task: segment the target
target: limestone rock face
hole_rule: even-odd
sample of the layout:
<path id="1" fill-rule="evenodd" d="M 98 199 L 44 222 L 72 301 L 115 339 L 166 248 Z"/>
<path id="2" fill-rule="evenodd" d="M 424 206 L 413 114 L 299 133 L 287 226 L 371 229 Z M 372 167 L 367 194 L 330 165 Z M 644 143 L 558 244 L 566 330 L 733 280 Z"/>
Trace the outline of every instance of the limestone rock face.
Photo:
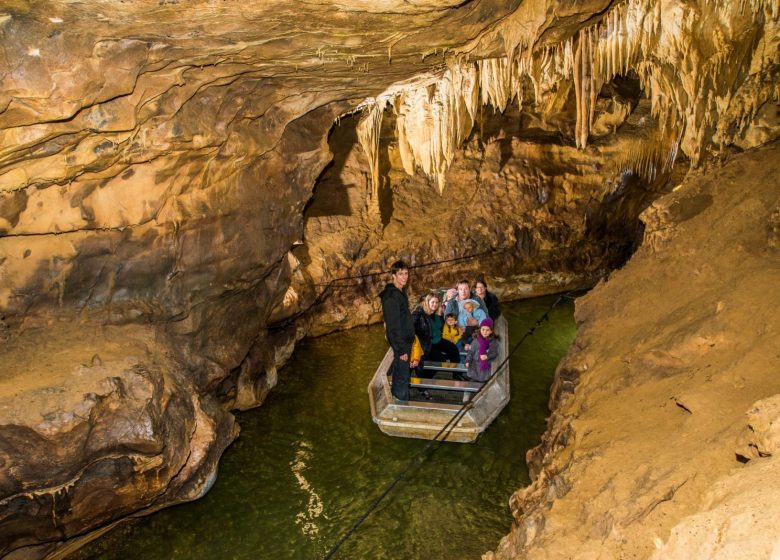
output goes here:
<path id="1" fill-rule="evenodd" d="M 780 144 L 746 152 L 689 177 L 674 192 L 657 200 L 642 215 L 646 224 L 645 241 L 626 266 L 577 302 L 578 337 L 558 369 L 551 399 L 552 414 L 541 446 L 528 453 L 534 483 L 513 495 L 511 506 L 516 520 L 512 532 L 488 558 L 747 558 L 768 558 L 778 550 L 780 520 L 777 491 L 776 436 L 779 357 L 775 348 L 780 325 L 775 309 L 780 302 L 775 287 L 780 281 L 774 223 L 780 197 L 774 178 L 780 170 Z"/>
<path id="2" fill-rule="evenodd" d="M 689 164 L 706 160 L 710 151 L 750 148 L 778 137 L 777 1 L 726 2 L 578 1 L 326 0 L 311 2 L 11 0 L 0 5 L 0 341 L 3 346 L 1 449 L 5 469 L 0 480 L 0 551 L 41 551 L 135 511 L 155 509 L 200 494 L 219 454 L 236 434 L 226 409 L 257 406 L 276 382 L 278 369 L 300 337 L 377 320 L 378 272 L 399 256 L 418 264 L 495 251 L 493 260 L 460 262 L 417 277 L 414 291 L 502 266 L 491 282 L 505 298 L 589 285 L 629 255 L 637 229 L 636 216 L 659 194 L 676 185 Z M 656 210 L 658 222 L 695 214 L 707 197 Z M 668 232 L 659 224 L 646 247 L 663 248 Z M 661 352 L 643 356 L 654 367 L 676 362 Z M 359 276 L 353 286 L 320 288 L 343 276 Z M 573 386 L 578 369 L 571 367 L 559 383 Z M 60 348 L 54 367 L 48 341 Z M 769 246 L 777 247 L 777 216 Z M 349 133 L 333 126 L 343 116 Z"/>
<path id="3" fill-rule="evenodd" d="M 59 543 L 138 511 L 140 503 L 150 511 L 170 504 L 194 499 L 206 492 L 215 477 L 218 457 L 239 432 L 234 420 L 210 395 L 199 396 L 187 375 L 155 348 L 152 330 L 140 327 L 73 330 L 62 324 L 48 329 L 33 328 L 6 341 L 0 350 L 4 370 L 0 376 L 0 527 L 0 555 L 27 547 L 27 554 L 34 556 L 45 553 Z"/>
<path id="4" fill-rule="evenodd" d="M 380 142 L 380 174 L 384 183 L 373 201 L 364 152 L 353 141 L 352 124 L 344 120 L 329 138 L 335 161 L 317 183 L 312 203 L 306 208 L 304 237 L 308 242 L 292 251 L 306 273 L 300 281 L 293 280 L 292 287 L 303 293 L 306 281 L 323 286 L 348 266 L 353 276 L 387 269 L 391 262 L 400 257 L 414 265 L 437 264 L 412 270 L 409 290 L 413 301 L 433 287 L 452 285 L 459 278 L 487 277 L 491 289 L 505 299 L 526 297 L 591 285 L 607 271 L 624 263 L 639 235 L 638 216 L 651 200 L 669 186 L 670 172 L 650 181 L 633 172 L 613 173 L 608 163 L 622 153 L 640 150 L 650 131 L 638 122 L 650 111 L 645 102 L 636 105 L 621 132 L 585 151 L 551 142 L 552 135 L 540 127 L 518 132 L 516 122 L 539 122 L 540 114 L 512 107 L 502 113 L 484 115 L 479 131 L 456 156 L 445 175 L 446 191 L 439 195 L 436 181 L 421 175 L 408 177 L 402 165 L 391 117 Z M 384 274 L 335 283 L 329 290 L 327 299 L 310 314 L 310 332 L 318 333 L 379 320 L 381 312 L 376 293 L 386 280 Z M 678 166 L 674 173 L 681 174 L 687 166 Z"/>
<path id="5" fill-rule="evenodd" d="M 737 454 L 747 459 L 753 459 L 761 457 L 780 456 L 780 395 L 775 395 L 757 402 L 746 413 L 748 422 L 739 437 L 737 443 Z"/>
<path id="6" fill-rule="evenodd" d="M 734 560 L 748 558 L 776 558 L 780 553 L 780 536 L 777 529 L 777 523 L 780 518 L 780 507 L 775 499 L 767 499 L 766 492 L 775 487 L 777 478 L 780 474 L 780 461 L 776 458 L 758 461 L 716 482 L 702 505 L 702 512 L 685 518 L 673 528 L 669 540 L 651 555 L 654 560 L 669 559 L 684 559 L 698 557 L 716 560 Z"/>
<path id="7" fill-rule="evenodd" d="M 704 500 L 701 512 L 685 517 L 673 528 L 668 540 L 654 552 L 653 558 L 690 558 L 694 553 L 707 558 L 721 559 L 732 558 L 775 558 L 780 552 L 780 534 L 777 529 L 777 523 L 780 518 L 780 505 L 773 495 L 780 472 L 778 453 L 780 449 L 780 394 L 755 402 L 746 413 L 748 421 L 738 439 L 737 455 L 751 460 L 744 468 L 737 468 L 714 483 Z"/>
<path id="8" fill-rule="evenodd" d="M 746 413 L 749 422 L 738 439 L 738 455 L 752 460 L 743 468 L 737 468 L 714 483 L 703 501 L 700 512 L 682 519 L 672 530 L 668 540 L 654 552 L 652 559 L 704 557 L 721 560 L 748 558 L 773 558 L 780 555 L 780 534 L 776 526 L 780 517 L 780 506 L 773 495 L 780 472 L 780 461 L 777 456 L 780 440 L 778 429 L 780 422 L 780 394 L 755 403 Z"/>

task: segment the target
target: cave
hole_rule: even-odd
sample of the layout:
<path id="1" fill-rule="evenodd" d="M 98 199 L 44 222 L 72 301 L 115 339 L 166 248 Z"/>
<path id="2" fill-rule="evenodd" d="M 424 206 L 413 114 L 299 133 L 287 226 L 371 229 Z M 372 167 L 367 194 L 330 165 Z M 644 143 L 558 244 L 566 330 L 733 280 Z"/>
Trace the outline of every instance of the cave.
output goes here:
<path id="1" fill-rule="evenodd" d="M 780 4 L 775 0 L 593 0 L 571 3 L 548 0 L 318 0 L 304 4 L 277 2 L 15 0 L 0 6 L 0 521 L 0 557 L 14 559 L 86 557 L 112 528 L 209 495 L 223 454 L 241 443 L 239 420 L 274 397 L 296 399 L 278 380 L 308 366 L 296 349 L 326 335 L 347 336 L 386 348 L 377 328 L 383 319 L 379 297 L 392 263 L 403 259 L 416 272 L 406 291 L 414 304 L 429 290 L 485 275 L 503 303 L 572 293 L 576 331 L 545 390 L 549 408 L 523 464 L 511 464 L 518 485 L 506 494 L 505 534 L 480 552 L 486 560 L 525 558 L 771 558 L 780 551 L 780 509 L 777 495 L 780 401 L 777 304 L 780 281 Z M 366 553 L 391 558 L 391 549 Z"/>

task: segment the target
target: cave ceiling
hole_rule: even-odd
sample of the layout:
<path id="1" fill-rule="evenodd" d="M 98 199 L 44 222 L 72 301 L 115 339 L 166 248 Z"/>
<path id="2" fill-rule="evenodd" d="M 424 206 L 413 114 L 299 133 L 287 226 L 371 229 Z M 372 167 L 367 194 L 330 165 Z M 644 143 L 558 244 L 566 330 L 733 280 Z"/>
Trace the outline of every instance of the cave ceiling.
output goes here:
<path id="1" fill-rule="evenodd" d="M 377 191 L 378 140 L 384 114 L 393 110 L 401 161 L 407 173 L 423 172 L 444 190 L 446 171 L 476 122 L 477 109 L 487 104 L 502 112 L 513 101 L 539 116 L 568 112 L 570 122 L 553 126 L 563 143 L 585 149 L 599 130 L 616 131 L 632 108 L 613 97 L 609 112 L 597 103 L 602 87 L 627 74 L 640 83 L 658 133 L 648 136 L 647 149 L 626 154 L 613 171 L 628 167 L 666 170 L 681 152 L 696 165 L 708 152 L 732 145 L 751 148 L 778 135 L 778 3 L 770 0 L 719 3 L 707 0 L 549 1 L 321 1 L 317 2 L 35 1 L 11 0 L 0 7 L 0 241 L 0 308 L 11 315 L 28 312 L 36 303 L 90 305 L 126 298 L 147 301 L 133 315 L 182 316 L 190 304 L 207 300 L 216 293 L 204 284 L 206 269 L 221 261 L 222 290 L 242 289 L 263 279 L 302 235 L 302 212 L 317 176 L 329 161 L 326 134 L 338 117 L 360 111 L 359 138 Z M 229 243 L 238 244 L 241 233 L 262 241 L 239 261 Z M 236 215 L 263 215 L 250 226 Z M 105 263 L 107 254 L 117 255 L 114 265 Z M 84 278 L 103 274 L 95 283 Z"/>
<path id="2" fill-rule="evenodd" d="M 380 320 L 376 275 L 331 291 L 321 288 L 350 273 L 383 270 L 396 258 L 435 262 L 490 250 L 501 296 L 520 297 L 592 285 L 629 256 L 641 210 L 693 168 L 780 137 L 779 0 L 580 0 L 323 0 L 315 1 L 163 0 L 2 0 L 0 6 L 0 373 L 0 436 L 31 434 L 0 460 L 13 480 L 0 485 L 0 532 L 0 553 L 76 537 L 129 514 L 196 498 L 208 489 L 220 453 L 238 433 L 224 409 L 257 407 L 277 381 L 277 372 L 301 337 Z M 126 410 L 171 419 L 151 427 L 141 440 L 125 425 Z M 426 279 L 440 287 L 478 269 L 448 269 Z M 138 466 L 106 479 L 96 457 Z M 443 217 L 446 227 L 431 228 L 429 211 Z M 126 449 L 138 449 L 139 462 L 124 461 Z M 52 455 L 64 466 L 52 475 Z"/>

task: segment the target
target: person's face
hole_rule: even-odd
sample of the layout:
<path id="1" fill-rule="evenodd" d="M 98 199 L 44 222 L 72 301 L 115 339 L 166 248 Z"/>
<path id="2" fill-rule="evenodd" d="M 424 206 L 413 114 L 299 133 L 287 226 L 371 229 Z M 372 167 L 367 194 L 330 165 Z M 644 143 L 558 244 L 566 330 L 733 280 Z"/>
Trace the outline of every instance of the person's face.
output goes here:
<path id="1" fill-rule="evenodd" d="M 475 285 L 476 294 L 483 298 L 486 293 L 486 287 L 483 283 L 479 282 Z"/>
<path id="2" fill-rule="evenodd" d="M 438 297 L 431 297 L 429 300 L 428 304 L 430 309 L 432 310 L 436 310 L 439 306 L 440 302 Z"/>
<path id="3" fill-rule="evenodd" d="M 464 308 L 468 313 L 472 313 L 474 309 L 474 305 L 470 303 L 466 303 L 465 305 L 464 303 Z"/>
<path id="4" fill-rule="evenodd" d="M 460 299 L 465 299 L 469 297 L 470 295 L 470 288 L 468 284 L 466 283 L 461 283 L 463 284 L 458 284 L 457 288 L 458 292 L 458 295 Z"/>
<path id="5" fill-rule="evenodd" d="M 446 320 L 447 325 L 452 326 L 454 326 L 456 323 L 456 319 L 453 317 L 447 317 Z"/>
<path id="6" fill-rule="evenodd" d="M 483 338 L 487 338 L 491 335 L 493 331 L 492 330 L 489 326 L 483 326 L 481 327 L 480 328 L 480 333 Z"/>
<path id="7" fill-rule="evenodd" d="M 393 275 L 393 282 L 397 287 L 402 288 L 407 284 L 409 276 L 409 269 L 401 269 Z"/>

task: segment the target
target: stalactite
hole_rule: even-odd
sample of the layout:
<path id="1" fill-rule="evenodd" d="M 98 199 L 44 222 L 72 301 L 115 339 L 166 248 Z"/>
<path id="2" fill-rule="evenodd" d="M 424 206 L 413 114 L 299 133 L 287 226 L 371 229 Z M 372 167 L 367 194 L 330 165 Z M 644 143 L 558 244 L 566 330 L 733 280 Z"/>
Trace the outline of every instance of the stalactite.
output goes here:
<path id="1" fill-rule="evenodd" d="M 478 84 L 477 67 L 473 64 L 461 64 L 451 66 L 438 81 L 431 85 L 423 85 L 400 93 L 396 98 L 394 104 L 397 114 L 397 135 L 402 162 L 407 173 L 412 174 L 418 166 L 424 173 L 437 181 L 441 193 L 444 188 L 446 171 L 462 141 L 473 127 L 478 101 Z"/>
<path id="2" fill-rule="evenodd" d="M 379 143 L 382 120 L 386 104 L 386 99 L 379 98 L 371 105 L 363 119 L 358 123 L 357 130 L 358 139 L 369 163 L 371 175 L 371 193 L 369 199 L 369 209 L 378 215 L 379 209 L 378 202 L 379 198 L 378 194 L 379 190 Z"/>
<path id="3" fill-rule="evenodd" d="M 671 171 L 677 159 L 681 138 L 681 131 L 670 129 L 663 131 L 656 129 L 651 135 L 642 141 L 634 143 L 630 149 L 616 157 L 613 161 L 613 167 L 618 175 L 629 173 L 640 177 L 647 182 L 652 182 L 658 177 Z"/>
<path id="4" fill-rule="evenodd" d="M 444 174 L 462 140 L 472 128 L 478 101 L 504 111 L 514 97 L 522 107 L 524 80 L 531 82 L 537 107 L 546 93 L 554 90 L 562 80 L 574 80 L 576 113 L 575 144 L 584 149 L 596 114 L 596 102 L 602 85 L 620 75 L 635 72 L 663 134 L 671 132 L 678 136 L 674 151 L 683 150 L 696 165 L 704 145 L 719 139 L 732 138 L 751 123 L 760 106 L 775 93 L 765 86 L 752 85 L 758 97 L 751 101 L 750 94 L 737 90 L 751 80 L 739 74 L 752 56 L 751 72 L 776 63 L 772 48 L 757 49 L 755 40 L 744 39 L 745 29 L 725 25 L 715 29 L 701 29 L 702 14 L 714 14 L 714 21 L 736 21 L 748 11 L 753 21 L 777 28 L 780 0 L 742 0 L 736 3 L 713 0 L 694 0 L 667 5 L 662 15 L 662 3 L 652 0 L 625 0 L 609 11 L 597 24 L 579 30 L 577 35 L 555 44 L 534 47 L 534 40 L 523 27 L 503 32 L 508 57 L 452 64 L 438 80 L 394 89 L 384 97 L 392 100 L 398 114 L 397 131 L 404 169 L 412 175 L 418 167 L 444 189 Z M 636 157 L 638 168 L 646 174 L 663 167 Z M 747 31 L 759 38 L 761 25 Z M 719 122 L 724 115 L 730 116 L 727 124 Z M 663 16 L 675 10 L 673 18 Z M 703 63 L 693 61 L 708 57 Z"/>
<path id="5" fill-rule="evenodd" d="M 514 85 L 515 79 L 512 61 L 506 58 L 492 58 L 478 61 L 480 90 L 481 92 L 481 100 L 484 105 L 490 104 L 501 112 L 504 112 L 508 104 L 517 93 L 517 89 Z"/>
<path id="6" fill-rule="evenodd" d="M 582 29 L 579 34 L 574 60 L 574 74 L 575 94 L 577 111 L 576 116 L 576 143 L 579 148 L 584 148 L 587 144 L 588 135 L 595 111 L 595 105 L 600 86 L 594 73 L 593 40 L 592 29 Z"/>

